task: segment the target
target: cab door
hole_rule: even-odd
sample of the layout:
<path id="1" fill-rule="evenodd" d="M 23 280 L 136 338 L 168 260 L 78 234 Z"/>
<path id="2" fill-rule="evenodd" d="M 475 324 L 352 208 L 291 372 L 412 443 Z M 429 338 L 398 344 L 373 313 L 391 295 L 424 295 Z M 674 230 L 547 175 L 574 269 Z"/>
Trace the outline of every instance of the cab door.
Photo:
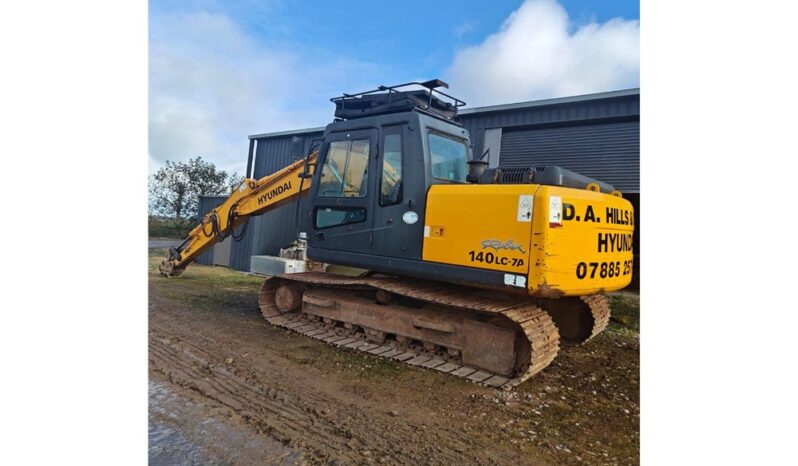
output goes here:
<path id="1" fill-rule="evenodd" d="M 374 217 L 372 199 L 374 195 L 374 173 L 376 173 L 377 129 L 369 129 L 328 134 L 327 142 L 324 146 L 324 158 L 319 169 L 318 183 L 314 182 L 313 192 L 314 196 L 311 212 L 313 235 L 313 247 L 318 248 L 367 254 L 371 252 L 372 232 Z"/>
<path id="2" fill-rule="evenodd" d="M 418 201 L 415 206 L 412 200 L 423 196 L 424 163 L 412 163 L 408 156 L 408 145 L 405 139 L 406 133 L 402 124 L 382 127 L 375 179 L 376 194 L 373 201 L 374 215 L 372 254 L 380 256 L 413 259 L 419 259 L 421 254 L 421 243 L 423 236 L 423 222 L 420 218 Z"/>

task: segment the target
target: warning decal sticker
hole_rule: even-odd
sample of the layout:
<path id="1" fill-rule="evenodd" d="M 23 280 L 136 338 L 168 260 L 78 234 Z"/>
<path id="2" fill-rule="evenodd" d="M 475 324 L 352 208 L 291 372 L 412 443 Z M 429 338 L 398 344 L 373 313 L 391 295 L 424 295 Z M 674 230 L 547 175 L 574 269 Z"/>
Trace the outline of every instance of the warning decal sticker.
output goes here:
<path id="1" fill-rule="evenodd" d="M 517 221 L 522 222 L 531 222 L 532 217 L 533 205 L 533 195 L 519 195 L 518 208 L 517 217 Z"/>

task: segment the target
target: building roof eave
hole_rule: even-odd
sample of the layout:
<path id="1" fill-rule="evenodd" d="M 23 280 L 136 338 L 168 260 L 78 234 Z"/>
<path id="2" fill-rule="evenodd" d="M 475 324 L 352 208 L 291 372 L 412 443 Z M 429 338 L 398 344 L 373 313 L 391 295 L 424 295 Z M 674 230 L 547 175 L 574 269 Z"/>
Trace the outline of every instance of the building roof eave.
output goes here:
<path id="1" fill-rule="evenodd" d="M 521 109 L 544 106 L 604 99 L 639 95 L 641 89 L 637 88 L 629 89 L 590 94 L 555 98 L 514 103 L 480 107 L 466 108 L 459 110 L 458 116 L 463 115 Z"/>
<path id="2" fill-rule="evenodd" d="M 325 131 L 325 127 L 317 127 L 313 128 L 309 128 L 294 130 L 283 131 L 250 135 L 248 137 L 250 140 L 284 136 L 290 136 L 321 132 Z"/>

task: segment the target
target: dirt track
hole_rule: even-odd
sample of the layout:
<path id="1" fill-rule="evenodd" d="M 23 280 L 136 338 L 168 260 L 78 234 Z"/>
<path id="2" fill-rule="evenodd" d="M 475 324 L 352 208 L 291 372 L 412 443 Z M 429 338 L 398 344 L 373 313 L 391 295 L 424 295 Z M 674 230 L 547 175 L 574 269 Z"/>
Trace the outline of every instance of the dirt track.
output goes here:
<path id="1" fill-rule="evenodd" d="M 153 464 L 197 463 L 272 464 L 637 464 L 639 443 L 639 344 L 634 322 L 625 326 L 613 321 L 610 329 L 584 348 L 564 348 L 552 366 L 510 393 L 484 388 L 444 375 L 332 347 L 265 323 L 257 308 L 257 290 L 261 279 L 217 268 L 193 266 L 181 277 L 168 280 L 157 276 L 155 269 L 160 251 L 150 251 L 150 459 Z"/>

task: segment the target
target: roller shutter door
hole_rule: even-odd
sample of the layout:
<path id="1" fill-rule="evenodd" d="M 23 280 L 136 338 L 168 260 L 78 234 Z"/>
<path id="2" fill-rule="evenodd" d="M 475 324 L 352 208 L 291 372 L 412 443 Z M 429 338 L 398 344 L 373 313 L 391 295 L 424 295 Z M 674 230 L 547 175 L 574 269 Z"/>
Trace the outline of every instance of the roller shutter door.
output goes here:
<path id="1" fill-rule="evenodd" d="M 501 142 L 500 167 L 523 167 L 537 165 L 557 165 L 611 184 L 623 192 L 639 192 L 639 121 L 563 127 L 517 130 L 507 127 L 503 129 Z"/>

